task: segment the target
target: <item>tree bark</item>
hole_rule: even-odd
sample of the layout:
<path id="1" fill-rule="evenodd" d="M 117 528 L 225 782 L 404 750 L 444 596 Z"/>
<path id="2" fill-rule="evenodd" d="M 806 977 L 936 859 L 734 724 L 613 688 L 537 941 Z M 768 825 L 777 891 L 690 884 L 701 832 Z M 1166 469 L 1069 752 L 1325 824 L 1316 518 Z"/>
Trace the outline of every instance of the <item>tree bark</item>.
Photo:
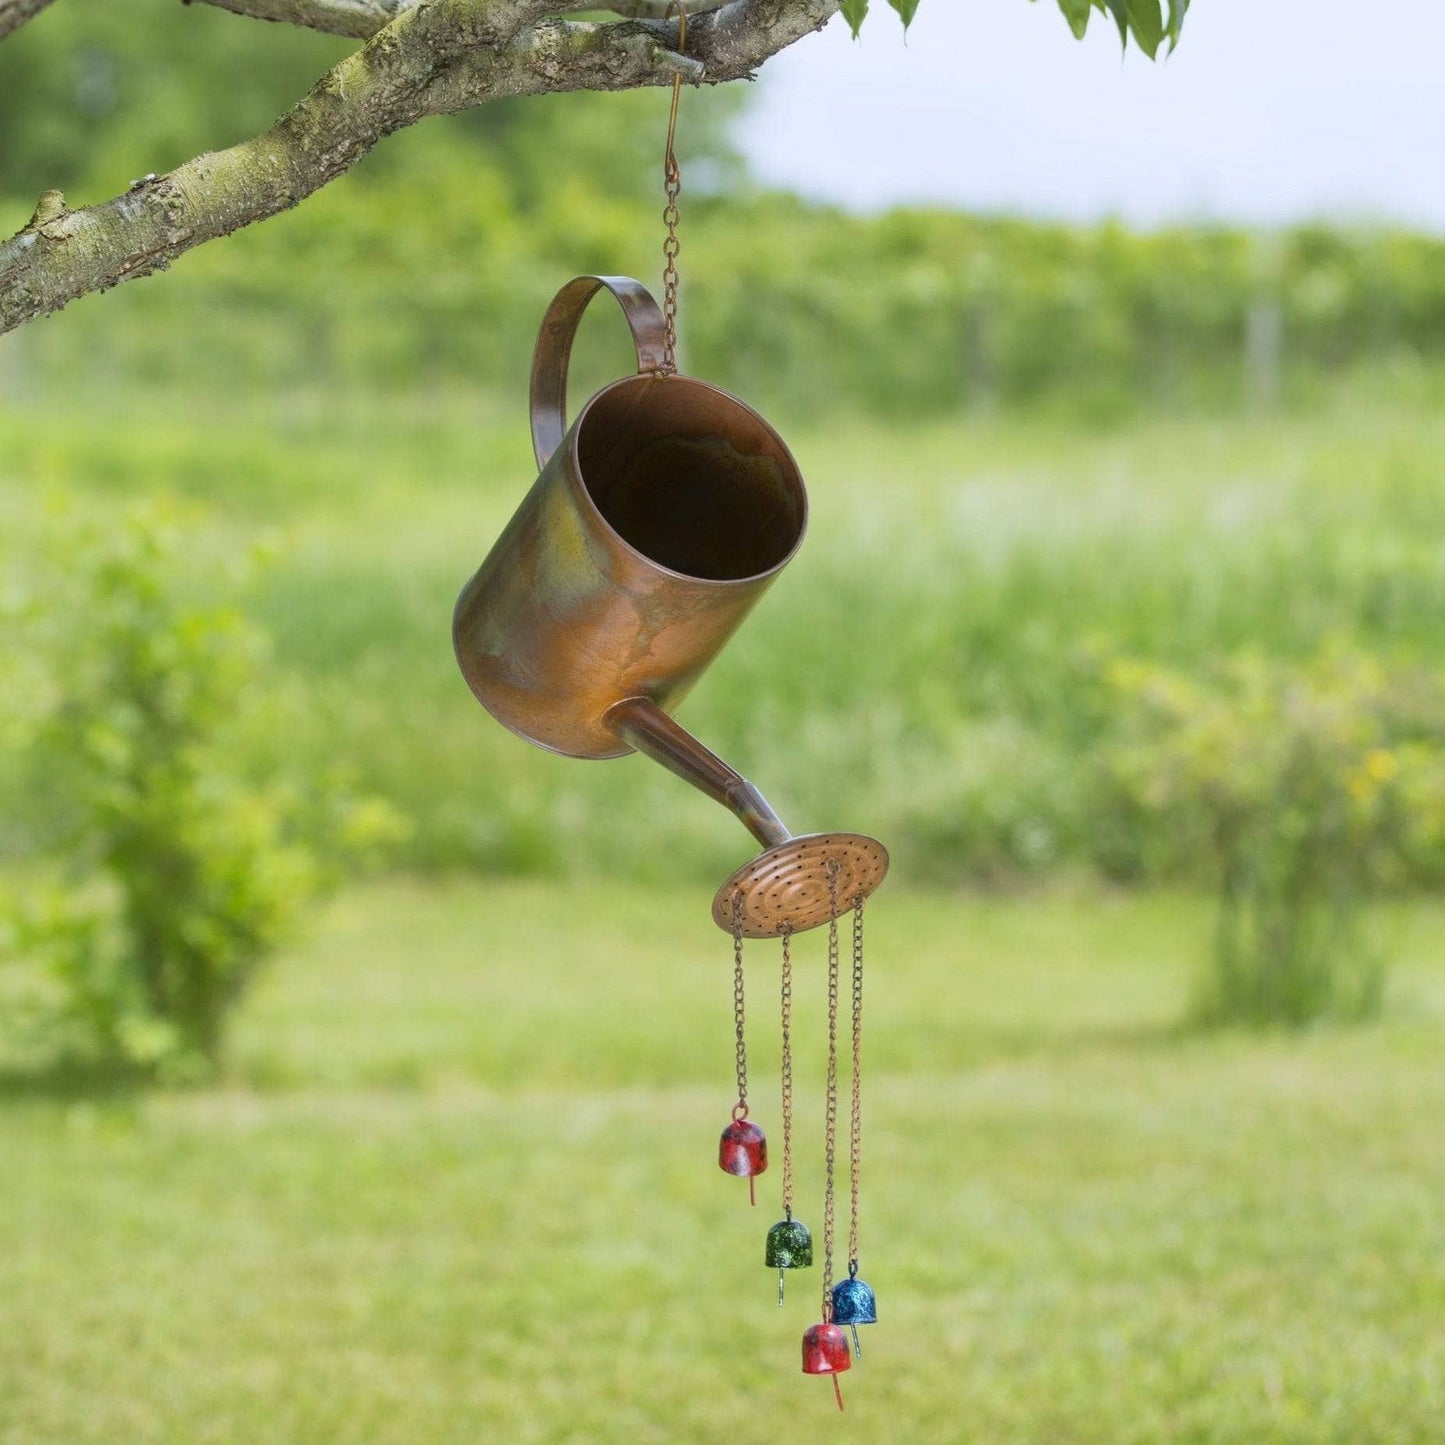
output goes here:
<path id="1" fill-rule="evenodd" d="M 0 0 L 0 40 L 31 19 L 50 4 L 53 0 Z"/>
<path id="2" fill-rule="evenodd" d="M 385 135 L 429 115 L 456 112 L 503 97 L 581 89 L 618 90 L 685 80 L 717 82 L 747 77 L 770 56 L 828 22 L 841 0 L 736 0 L 689 20 L 687 57 L 676 54 L 677 23 L 627 20 L 601 24 L 538 18 L 558 10 L 557 0 L 418 0 L 323 77 L 305 98 L 263 135 L 133 183 L 125 193 L 88 208 L 70 211 L 58 190 L 44 193 L 29 223 L 0 247 L 0 334 L 86 295 L 159 270 L 194 247 L 287 209 L 348 169 Z M 254 0 L 264 4 L 342 4 L 346 0 Z"/>

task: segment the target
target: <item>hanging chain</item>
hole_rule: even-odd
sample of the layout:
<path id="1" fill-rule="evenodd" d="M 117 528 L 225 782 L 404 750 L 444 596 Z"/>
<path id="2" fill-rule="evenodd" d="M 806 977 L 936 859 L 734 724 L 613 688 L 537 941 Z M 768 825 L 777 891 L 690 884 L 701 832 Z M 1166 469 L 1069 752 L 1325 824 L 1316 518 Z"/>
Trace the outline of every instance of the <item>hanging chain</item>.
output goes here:
<path id="1" fill-rule="evenodd" d="M 734 1122 L 748 1117 L 743 954 L 743 904 L 741 895 L 734 893 L 732 907 L 732 930 L 734 946 L 734 976 L 733 983 L 735 1026 L 735 1057 L 738 1098 L 732 1112 Z"/>
<path id="2" fill-rule="evenodd" d="M 680 216 L 678 203 L 681 187 L 680 169 L 674 146 L 682 80 L 679 73 L 673 80 L 664 164 L 664 189 L 666 205 L 662 215 L 667 232 L 663 247 L 665 262 L 663 275 L 664 289 L 664 360 L 661 372 L 672 374 L 677 372 L 676 351 L 677 338 L 676 323 L 678 304 L 678 273 L 676 262 L 680 249 L 677 233 Z M 678 54 L 685 54 L 687 35 L 687 12 L 680 0 L 671 0 L 666 12 L 669 19 L 676 10 L 678 22 Z"/>
<path id="3" fill-rule="evenodd" d="M 826 1087 L 824 1249 L 822 1292 L 823 1297 L 822 1316 L 825 1322 L 831 1322 L 835 1220 L 835 1166 L 837 1111 L 837 1024 L 839 983 L 838 882 L 841 865 L 834 859 L 827 864 L 830 901 L 830 916 L 828 946 L 828 1045 Z"/>
<path id="4" fill-rule="evenodd" d="M 859 1209 L 861 1162 L 861 1051 L 863 984 L 863 923 L 864 895 L 859 894 L 854 901 L 852 940 L 852 1065 L 850 1143 L 850 1176 L 851 1186 L 849 1252 L 849 1277 L 856 1277 L 859 1257 Z"/>
<path id="5" fill-rule="evenodd" d="M 781 1103 L 783 1136 L 782 1200 L 786 1219 L 791 1222 L 793 1195 L 792 1138 L 793 1106 L 791 1033 L 792 991 L 791 929 L 782 934 L 781 1009 L 782 1050 L 781 1057 Z"/>
<path id="6" fill-rule="evenodd" d="M 679 278 L 676 262 L 680 247 L 675 229 L 681 216 L 677 202 L 680 186 L 680 176 L 677 170 L 675 157 L 669 152 L 665 188 L 668 203 L 662 215 L 668 232 L 663 245 L 665 263 L 663 275 L 664 287 L 664 363 L 661 370 L 674 375 L 677 370 L 676 353 L 677 335 L 676 326 L 678 282 Z"/>

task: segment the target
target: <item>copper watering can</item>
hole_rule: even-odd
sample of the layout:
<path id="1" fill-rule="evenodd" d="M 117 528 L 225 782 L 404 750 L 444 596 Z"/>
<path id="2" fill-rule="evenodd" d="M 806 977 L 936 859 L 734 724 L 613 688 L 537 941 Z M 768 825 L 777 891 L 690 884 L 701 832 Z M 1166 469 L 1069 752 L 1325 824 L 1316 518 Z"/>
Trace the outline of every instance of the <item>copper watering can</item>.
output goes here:
<path id="1" fill-rule="evenodd" d="M 532 743 L 569 756 L 604 759 L 638 751 L 654 759 L 732 811 L 767 850 L 728 878 L 713 901 L 718 926 L 757 938 L 814 927 L 876 889 L 889 865 L 884 845 L 862 834 L 792 835 L 754 786 L 676 723 L 670 714 L 797 550 L 806 527 L 807 496 L 798 466 L 776 430 L 737 397 L 668 367 L 663 313 L 645 287 L 628 277 L 583 276 L 561 288 L 544 317 L 533 359 L 530 392 L 531 428 L 540 475 L 456 604 L 452 636 L 461 670 L 477 699 L 502 724 Z M 604 288 L 620 302 L 635 343 L 639 372 L 600 389 L 566 422 L 566 376 L 577 327 L 589 301 Z"/>

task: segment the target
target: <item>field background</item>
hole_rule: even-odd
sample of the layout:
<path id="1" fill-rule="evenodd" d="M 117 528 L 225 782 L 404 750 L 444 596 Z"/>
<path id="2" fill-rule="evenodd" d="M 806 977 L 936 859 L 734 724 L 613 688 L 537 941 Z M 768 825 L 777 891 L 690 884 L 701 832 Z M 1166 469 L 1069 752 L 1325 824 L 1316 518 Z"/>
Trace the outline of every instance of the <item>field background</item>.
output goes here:
<path id="1" fill-rule="evenodd" d="M 245 1013 L 229 1085 L 171 1096 L 4 1097 L 0 1351 L 0 1440 L 58 1441 L 759 1441 L 836 1436 L 879 1442 L 1433 1441 L 1445 1403 L 1441 1021 L 1441 909 L 1415 906 L 1396 920 L 1405 941 L 1397 1005 L 1383 1026 L 1300 1037 L 1178 1036 L 1202 907 L 1188 896 L 952 899 L 892 885 L 872 909 L 863 1265 L 880 1298 L 838 1420 L 827 1383 L 797 1373 L 798 1335 L 817 1312 L 816 1270 L 793 1275 L 781 1313 L 761 1245 L 777 1210 L 775 1175 L 762 1176 L 758 1209 L 713 1164 L 732 1056 L 725 939 L 712 936 L 701 888 L 462 883 L 381 885 L 338 899 L 308 946 L 282 959 Z M 823 958 L 815 938 L 798 947 L 799 1199 L 818 1223 Z M 759 1029 L 752 1052 L 760 1099 L 776 1067 L 776 1043 Z"/>
<path id="2" fill-rule="evenodd" d="M 1201 676 L 1222 658 L 1244 655 L 1303 662 L 1333 651 L 1404 663 L 1436 661 L 1445 625 L 1445 489 L 1438 484 L 1445 420 L 1426 397 L 1378 395 L 1370 377 L 1338 383 L 1326 409 L 1265 416 L 1154 417 L 1091 432 L 1027 414 L 902 425 L 842 417 L 830 428 L 800 422 L 788 434 L 813 493 L 807 544 L 685 704 L 685 723 L 758 785 L 797 831 L 845 826 L 886 836 L 907 875 L 921 881 L 1019 884 L 1082 871 L 1125 882 L 1172 880 L 1185 812 L 1121 826 L 1105 810 L 1096 746 L 1128 713 L 1105 689 L 1107 664 L 1122 657 Z M 197 561 L 197 589 L 224 592 L 226 574 L 258 547 L 269 556 L 246 585 L 245 605 L 273 640 L 266 690 L 241 708 L 239 746 L 255 775 L 346 773 L 395 805 L 410 821 L 396 864 L 418 870 L 722 878 L 737 864 L 742 834 L 644 759 L 568 767 L 491 726 L 459 681 L 448 635 L 452 603 L 533 478 L 521 378 L 501 396 L 272 395 L 235 405 L 209 391 L 88 397 L 81 412 L 51 399 L 5 411 L 8 486 L 3 503 L 13 579 L 39 571 L 30 559 L 86 523 L 112 527 L 142 497 L 166 497 Z M 52 801 L 43 777 L 10 776 L 0 762 L 16 852 L 46 834 Z M 1413 865 L 1432 884 L 1441 865 L 1428 857 Z M 1185 861 L 1189 881 L 1210 882 L 1203 863 Z"/>
<path id="3" fill-rule="evenodd" d="M 486 719 L 455 672 L 447 625 L 454 597 L 531 481 L 524 371 L 539 310 L 558 283 L 590 268 L 656 273 L 655 97 L 575 97 L 402 136 L 313 205 L 0 342 L 0 883 L 21 895 L 51 875 L 65 791 L 27 741 L 65 657 L 22 645 L 37 598 L 66 613 L 54 566 L 82 528 L 117 528 L 138 503 L 162 504 L 183 536 L 197 597 L 232 596 L 270 639 L 256 688 L 236 701 L 236 765 L 252 780 L 342 778 L 403 817 L 407 831 L 369 871 L 347 873 L 243 1004 L 221 1077 L 170 1091 L 59 1067 L 0 1028 L 0 1442 L 758 1440 L 836 1432 L 876 1442 L 1434 1442 L 1445 1407 L 1441 850 L 1411 858 L 1373 924 L 1398 959 L 1377 1024 L 1289 1033 L 1198 1029 L 1192 1013 L 1211 940 L 1215 876 L 1183 846 L 1188 817 L 1120 813 L 1099 760 L 1121 718 L 1104 680 L 1118 660 L 1197 678 L 1241 655 L 1302 668 L 1324 655 L 1437 668 L 1445 629 L 1445 243 L 1320 225 L 1268 238 L 1218 228 L 1151 235 L 919 212 L 859 220 L 754 191 L 725 143 L 731 100 L 703 96 L 688 112 L 698 194 L 683 234 L 688 367 L 737 388 L 783 429 L 810 484 L 813 512 L 806 546 L 684 707 L 683 721 L 760 785 L 795 829 L 860 828 L 888 841 L 896 870 L 870 910 L 863 1269 L 880 1298 L 840 1423 L 826 1385 L 797 1373 L 817 1273 L 794 1278 L 781 1314 L 760 1255 L 778 1204 L 773 1173 L 754 1212 L 712 1160 L 732 1096 L 727 942 L 707 920 L 710 892 L 750 847 L 733 820 L 643 759 L 583 766 L 533 751 Z M 138 4 L 133 18 L 57 6 L 0 52 L 0 188 L 0 230 L 22 223 L 42 185 L 96 196 L 264 121 L 334 45 L 187 11 L 212 52 L 180 47 L 170 6 Z M 821 1223 L 822 939 L 799 941 L 800 1214 Z M 775 955 L 749 951 L 756 1113 L 776 1131 Z M 627 368 L 613 315 L 588 323 L 574 394 Z M 0 1020 L 36 979 L 0 951 Z"/>

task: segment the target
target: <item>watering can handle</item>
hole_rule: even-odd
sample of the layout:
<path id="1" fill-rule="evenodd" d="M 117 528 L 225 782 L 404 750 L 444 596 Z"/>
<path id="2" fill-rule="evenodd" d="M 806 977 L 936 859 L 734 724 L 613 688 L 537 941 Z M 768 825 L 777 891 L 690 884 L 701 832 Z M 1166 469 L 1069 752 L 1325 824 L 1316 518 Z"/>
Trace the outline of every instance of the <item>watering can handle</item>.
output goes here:
<path id="1" fill-rule="evenodd" d="M 567 432 L 566 393 L 569 363 L 577 328 L 588 303 L 604 287 L 619 301 L 633 336 L 640 374 L 660 372 L 665 364 L 665 322 L 657 302 L 640 282 L 625 276 L 588 276 L 577 277 L 559 290 L 545 313 L 534 351 L 530 388 L 530 411 L 533 442 L 539 470 L 545 466 Z"/>

